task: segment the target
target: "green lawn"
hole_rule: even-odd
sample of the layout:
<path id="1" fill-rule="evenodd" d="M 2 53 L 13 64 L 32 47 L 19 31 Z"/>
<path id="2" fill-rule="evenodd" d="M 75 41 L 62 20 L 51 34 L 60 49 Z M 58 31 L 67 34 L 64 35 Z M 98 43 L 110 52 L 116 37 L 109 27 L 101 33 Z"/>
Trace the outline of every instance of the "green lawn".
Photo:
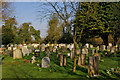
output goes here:
<path id="1" fill-rule="evenodd" d="M 22 60 L 25 59 L 31 60 L 31 57 L 35 54 L 30 54 L 30 56 L 26 56 L 21 59 L 15 59 L 15 61 L 12 57 L 6 56 L 1 56 L 4 58 L 2 62 L 2 78 L 88 78 L 87 69 L 88 68 L 80 67 L 77 66 L 76 71 L 75 73 L 72 72 L 73 66 L 73 60 L 71 60 L 68 56 L 67 61 L 67 66 L 65 67 L 60 67 L 59 64 L 59 58 L 56 57 L 56 53 L 52 53 L 51 55 L 51 59 L 50 66 L 49 68 L 42 68 L 37 66 L 36 64 L 38 63 L 42 64 L 41 63 L 42 58 L 45 56 L 45 53 L 41 53 L 40 55 L 41 56 L 36 58 L 37 62 L 34 64 L 28 63 Z M 114 68 L 118 67 L 118 61 L 119 57 L 102 57 L 101 60 L 104 60 L 99 62 L 100 76 L 96 77 L 97 78 L 114 78 L 119 79 L 120 74 L 116 73 L 112 73 L 112 75 L 108 75 L 106 72 L 106 70 L 110 70 L 110 68 Z"/>

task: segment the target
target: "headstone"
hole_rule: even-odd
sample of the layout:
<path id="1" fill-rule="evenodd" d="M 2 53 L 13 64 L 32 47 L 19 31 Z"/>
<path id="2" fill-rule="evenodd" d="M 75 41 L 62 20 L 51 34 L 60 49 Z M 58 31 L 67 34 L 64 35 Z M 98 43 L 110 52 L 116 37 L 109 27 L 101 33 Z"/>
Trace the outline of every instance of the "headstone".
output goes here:
<path id="1" fill-rule="evenodd" d="M 90 48 L 93 48 L 93 45 L 90 44 Z"/>
<path id="2" fill-rule="evenodd" d="M 108 46 L 112 47 L 112 43 L 109 43 Z"/>
<path id="3" fill-rule="evenodd" d="M 88 75 L 91 77 L 93 77 L 95 72 L 94 70 L 93 57 L 89 57 L 88 60 L 89 65 L 88 66 Z"/>
<path id="4" fill-rule="evenodd" d="M 94 56 L 93 59 L 94 63 L 93 61 L 94 65 L 94 71 L 95 73 L 93 74 L 98 75 L 99 73 L 99 60 L 98 56 Z"/>
<path id="5" fill-rule="evenodd" d="M 86 42 L 86 47 L 89 48 L 89 44 L 87 43 Z"/>
<path id="6" fill-rule="evenodd" d="M 42 68 L 45 68 L 50 67 L 50 59 L 48 57 L 44 57 L 43 59 L 42 57 Z"/>
<path id="7" fill-rule="evenodd" d="M 22 58 L 22 54 L 20 50 L 18 49 L 17 49 L 13 51 L 13 59 L 20 58 Z"/>
<path id="8" fill-rule="evenodd" d="M 115 51 L 115 47 L 112 47 L 111 49 L 111 53 L 114 53 Z"/>
<path id="9" fill-rule="evenodd" d="M 35 49 L 32 45 L 31 47 L 31 51 L 34 52 L 35 50 Z"/>
<path id="10" fill-rule="evenodd" d="M 101 55 L 99 53 L 95 53 L 94 56 L 98 56 L 99 61 L 101 57 Z"/>
<path id="11" fill-rule="evenodd" d="M 6 50 L 5 53 L 5 55 L 9 55 L 9 56 L 13 57 L 13 53 L 12 50 Z"/>
<path id="12" fill-rule="evenodd" d="M 99 50 L 99 46 L 97 46 L 97 50 Z"/>
<path id="13" fill-rule="evenodd" d="M 80 54 L 81 50 L 80 52 L 80 49 L 77 49 L 77 54 L 76 52 L 77 55 Z"/>
<path id="14" fill-rule="evenodd" d="M 107 46 L 107 51 L 110 51 L 110 46 Z"/>
<path id="15" fill-rule="evenodd" d="M 26 46 L 23 46 L 22 49 L 23 56 L 25 56 L 27 54 L 28 57 L 29 55 L 29 51 Z"/>
<path id="16" fill-rule="evenodd" d="M 75 55 L 74 49 L 72 49 L 72 51 L 70 53 L 70 58 L 73 59 Z"/>
<path id="17" fill-rule="evenodd" d="M 85 65 L 86 59 L 86 54 L 81 54 L 81 57 L 82 63 L 80 64 Z"/>
<path id="18" fill-rule="evenodd" d="M 78 64 L 78 66 L 81 66 L 82 61 L 81 56 L 79 53 Z"/>
<path id="19" fill-rule="evenodd" d="M 45 51 L 45 47 L 43 45 L 41 48 L 42 53 L 43 52 Z"/>
<path id="20" fill-rule="evenodd" d="M 32 59 L 32 64 L 36 62 L 35 58 L 37 57 L 34 56 L 30 59 Z"/>
<path id="21" fill-rule="evenodd" d="M 12 50 L 12 47 L 8 47 L 8 50 Z"/>
<path id="22" fill-rule="evenodd" d="M 40 50 L 38 49 L 36 50 L 35 51 L 35 57 L 41 56 L 40 55 Z"/>
<path id="23" fill-rule="evenodd" d="M 67 53 L 67 56 L 70 56 L 70 53 Z"/>
<path id="24" fill-rule="evenodd" d="M 94 55 L 95 51 L 95 49 L 92 49 L 92 55 Z"/>

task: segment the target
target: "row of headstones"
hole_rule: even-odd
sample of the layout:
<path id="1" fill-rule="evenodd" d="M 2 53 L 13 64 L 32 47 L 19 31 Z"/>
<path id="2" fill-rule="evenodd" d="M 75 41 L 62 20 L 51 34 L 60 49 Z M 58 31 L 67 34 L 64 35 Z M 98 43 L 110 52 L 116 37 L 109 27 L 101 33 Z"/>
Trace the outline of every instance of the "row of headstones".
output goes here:
<path id="1" fill-rule="evenodd" d="M 95 53 L 97 54 L 92 57 L 89 57 L 88 60 L 88 73 L 90 77 L 91 75 L 91 77 L 95 75 L 98 75 L 99 73 L 99 62 L 101 57 L 100 54 Z M 79 56 L 77 60 L 78 60 L 78 66 L 85 66 L 86 62 L 86 54 L 79 54 Z M 57 57 L 61 58 L 60 59 L 60 66 L 67 66 L 67 56 L 62 54 L 57 54 Z"/>

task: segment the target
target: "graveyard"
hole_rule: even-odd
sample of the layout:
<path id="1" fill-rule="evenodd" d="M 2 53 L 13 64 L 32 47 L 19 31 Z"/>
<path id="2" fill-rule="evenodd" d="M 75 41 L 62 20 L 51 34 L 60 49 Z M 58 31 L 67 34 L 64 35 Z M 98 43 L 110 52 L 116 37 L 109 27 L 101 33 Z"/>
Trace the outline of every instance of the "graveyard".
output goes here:
<path id="1" fill-rule="evenodd" d="M 3 80 L 5 78 L 85 78 L 83 79 L 91 78 L 100 79 L 105 78 L 109 79 L 107 78 L 119 79 L 120 73 L 119 60 L 120 54 L 119 56 L 119 51 L 118 47 L 114 52 L 116 54 L 111 54 L 108 49 L 108 53 L 106 55 L 106 52 L 104 48 L 103 47 L 98 50 L 97 49 L 98 45 L 96 48 L 92 46 L 92 48 L 88 47 L 88 49 L 85 45 L 84 49 L 89 50 L 86 52 L 82 49 L 78 50 L 78 53 L 76 63 L 77 63 L 76 68 L 76 72 L 74 72 L 72 71 L 74 63 L 74 52 L 72 52 L 72 45 L 71 47 L 69 43 L 66 47 L 65 43 L 57 46 L 50 46 L 49 48 L 48 44 L 43 44 L 40 46 L 38 46 L 34 48 L 32 45 L 30 49 L 30 45 L 26 46 L 21 46 L 21 48 L 20 49 L 20 45 L 19 45 L 15 47 L 14 45 L 13 49 L 15 48 L 17 49 L 13 51 L 13 55 L 10 51 L 6 51 L 11 47 L 8 47 L 8 49 L 4 47 L 5 52 L 2 53 L 6 55 L 2 55 L 2 76 Z M 97 57 L 99 62 L 97 65 L 98 70 L 99 68 L 99 72 L 95 75 L 91 77 L 88 70 L 89 69 L 89 64 L 90 64 L 88 59 L 91 55 L 91 59 L 94 55 L 92 55 L 97 53 L 93 50 L 95 49 L 100 55 L 100 61 L 98 57 Z M 79 59 L 79 54 L 85 54 L 86 56 L 84 59 L 80 59 L 80 62 Z M 29 55 L 27 54 L 24 55 L 24 51 L 25 53 L 29 53 Z M 23 49 L 22 48 L 25 47 L 25 50 Z M 82 56 L 80 57 L 82 58 Z M 12 49 L 12 46 L 11 48 Z M 54 50 L 55 49 L 57 50 Z"/>
<path id="2" fill-rule="evenodd" d="M 49 0 L 42 0 L 30 2 L 29 0 L 24 0 L 23 2 L 18 0 L 12 2 L 11 0 L 2 0 L 0 3 L 0 21 L 2 25 L 0 27 L 0 79 L 16 79 L 21 80 L 26 79 L 30 80 L 35 79 L 46 79 L 50 80 L 57 79 L 66 79 L 70 80 L 75 79 L 81 79 L 85 80 L 90 79 L 102 80 L 106 79 L 107 80 L 111 79 L 115 80 L 119 80 L 120 76 L 120 20 L 120 0 L 103 0 L 104 2 L 100 0 L 87 0 L 60 0 L 63 2 L 59 2 L 52 0 L 50 0 L 54 2 L 50 2 Z"/>

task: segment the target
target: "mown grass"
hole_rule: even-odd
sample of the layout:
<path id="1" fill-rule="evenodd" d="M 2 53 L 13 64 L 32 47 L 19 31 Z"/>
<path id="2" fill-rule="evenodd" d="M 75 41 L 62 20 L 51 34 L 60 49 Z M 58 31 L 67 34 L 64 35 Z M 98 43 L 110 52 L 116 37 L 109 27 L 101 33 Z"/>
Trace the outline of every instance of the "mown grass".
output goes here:
<path id="1" fill-rule="evenodd" d="M 56 57 L 56 53 L 51 52 L 50 61 L 50 67 L 48 68 L 42 68 L 37 66 L 37 63 L 41 64 L 42 58 L 46 56 L 44 52 L 40 52 L 40 56 L 36 58 L 36 63 L 33 64 L 25 62 L 25 61 L 22 60 L 24 59 L 31 60 L 31 57 L 35 54 L 30 54 L 28 57 L 27 55 L 21 59 L 15 59 L 15 61 L 12 57 L 6 56 L 2 56 L 3 61 L 2 62 L 2 78 L 81 78 L 85 79 L 89 77 L 90 78 L 88 75 L 88 73 L 87 68 L 83 67 L 79 67 L 77 64 L 76 71 L 77 72 L 72 72 L 73 66 L 73 60 L 71 60 L 68 56 L 67 59 L 67 66 L 60 67 L 59 64 L 60 61 L 59 58 Z M 98 79 L 105 78 L 112 78 L 119 79 L 119 74 L 114 73 L 111 75 L 107 74 L 106 70 L 109 70 L 111 68 L 115 68 L 119 66 L 118 63 L 119 57 L 118 57 L 112 56 L 114 57 L 102 57 L 100 62 L 99 63 L 100 76 L 99 76 L 94 79 L 100 78 Z"/>

